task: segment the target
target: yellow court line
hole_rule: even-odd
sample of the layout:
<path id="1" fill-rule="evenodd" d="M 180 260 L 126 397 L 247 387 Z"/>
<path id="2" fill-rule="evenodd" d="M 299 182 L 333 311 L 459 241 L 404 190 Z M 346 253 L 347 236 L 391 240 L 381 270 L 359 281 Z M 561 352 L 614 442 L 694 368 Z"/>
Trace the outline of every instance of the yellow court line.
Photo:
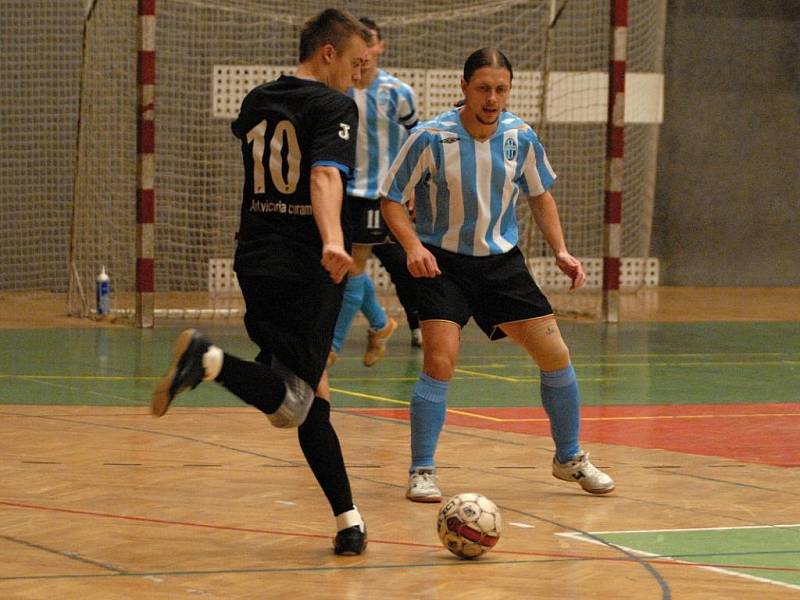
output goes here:
<path id="1" fill-rule="evenodd" d="M 6 374 L 0 373 L 0 379 L 40 380 L 57 380 L 114 381 L 137 380 L 156 380 L 161 378 L 158 376 L 113 376 L 91 375 L 22 375 Z"/>
<path id="2" fill-rule="evenodd" d="M 483 378 L 504 381 L 508 382 L 517 383 L 520 381 L 518 379 L 511 377 L 507 377 L 489 374 L 483 373 L 462 368 L 456 368 L 455 372 L 478 376 Z"/>
<path id="3" fill-rule="evenodd" d="M 630 363 L 617 363 L 613 362 L 603 363 L 595 363 L 573 362 L 576 367 L 611 368 L 616 367 L 700 367 L 710 368 L 722 366 L 771 366 L 800 365 L 800 361 L 780 360 L 774 361 L 748 361 L 692 362 L 652 362 Z"/>
<path id="4" fill-rule="evenodd" d="M 466 411 L 463 411 L 455 409 L 447 409 L 447 412 L 450 413 L 469 417 L 484 420 L 495 422 L 504 422 L 508 420 L 500 418 L 485 415 L 480 415 Z"/>
<path id="5" fill-rule="evenodd" d="M 367 399 L 374 400 L 407 406 L 411 403 L 408 401 L 403 401 L 376 395 L 350 391 L 339 388 L 330 387 L 330 390 L 339 393 L 351 396 Z"/>
<path id="6" fill-rule="evenodd" d="M 419 377 L 418 376 L 408 377 L 383 377 L 379 375 L 373 376 L 351 377 L 339 377 L 341 376 L 331 377 L 331 380 L 338 382 L 357 382 L 361 383 L 386 382 L 418 381 Z"/>
<path id="7" fill-rule="evenodd" d="M 711 362 L 653 362 L 631 363 L 616 363 L 612 362 L 604 363 L 590 363 L 574 362 L 573 364 L 577 367 L 606 368 L 623 367 L 643 367 L 647 368 L 654 367 L 700 367 L 704 368 L 725 367 L 758 366 L 780 366 L 800 364 L 800 361 L 778 360 L 774 361 L 739 361 Z"/>
<path id="8" fill-rule="evenodd" d="M 754 414 L 720 414 L 698 415 L 663 415 L 641 416 L 596 417 L 581 417 L 581 421 L 635 421 L 682 419 L 700 419 L 740 417 L 752 418 L 767 417 L 800 417 L 800 413 L 758 413 Z M 537 418 L 497 418 L 465 411 L 451 411 L 447 411 L 481 420 L 488 420 L 498 422 L 510 423 L 539 422 L 549 422 L 549 418 L 545 417 Z"/>
<path id="9" fill-rule="evenodd" d="M 385 397 L 346 390 L 339 388 L 330 387 L 331 391 L 356 397 L 402 405 L 405 406 L 409 406 L 410 402 Z M 447 409 L 448 413 L 456 414 L 491 421 L 500 422 L 505 420 L 487 415 L 479 415 L 455 409 Z"/>

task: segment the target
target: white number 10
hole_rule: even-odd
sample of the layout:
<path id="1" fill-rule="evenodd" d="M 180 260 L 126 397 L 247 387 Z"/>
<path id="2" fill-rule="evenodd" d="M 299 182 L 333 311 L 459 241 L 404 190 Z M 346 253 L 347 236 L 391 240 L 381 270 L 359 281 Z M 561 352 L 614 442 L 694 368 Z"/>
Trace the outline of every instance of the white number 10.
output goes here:
<path id="1" fill-rule="evenodd" d="M 281 120 L 276 127 L 269 144 L 269 170 L 273 184 L 277 191 L 287 195 L 295 192 L 300 176 L 301 153 L 294 126 L 289 120 Z M 263 160 L 265 149 L 265 136 L 267 128 L 267 121 L 263 120 L 248 132 L 246 139 L 252 143 L 252 151 L 254 162 L 253 176 L 254 180 L 254 194 L 265 193 L 265 176 Z M 283 153 L 285 144 L 289 146 L 284 160 Z M 283 174 L 285 160 L 287 170 L 286 179 Z"/>

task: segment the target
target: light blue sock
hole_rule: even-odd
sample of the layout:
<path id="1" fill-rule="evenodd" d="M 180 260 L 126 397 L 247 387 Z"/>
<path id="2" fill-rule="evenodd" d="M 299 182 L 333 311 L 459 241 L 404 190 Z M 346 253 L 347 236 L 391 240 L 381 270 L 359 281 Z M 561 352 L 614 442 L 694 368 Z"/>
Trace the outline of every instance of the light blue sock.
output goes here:
<path id="1" fill-rule="evenodd" d="M 336 322 L 332 344 L 333 351 L 340 352 L 352 324 L 353 320 L 360 309 L 363 298 L 363 281 L 361 278 L 367 276 L 364 274 L 348 278 L 345 288 L 342 306 Z"/>
<path id="2" fill-rule="evenodd" d="M 361 306 L 361 310 L 367 319 L 371 328 L 376 331 L 382 329 L 387 326 L 388 321 L 386 313 L 383 307 L 379 304 L 374 285 L 370 277 L 365 272 L 363 275 L 363 296 Z"/>
<path id="3" fill-rule="evenodd" d="M 556 446 L 556 456 L 559 462 L 566 462 L 580 452 L 579 439 L 580 417 L 580 403 L 578 385 L 574 369 L 571 364 L 564 369 L 548 372 L 541 371 L 541 393 L 542 403 L 550 421 L 552 436 Z"/>
<path id="4" fill-rule="evenodd" d="M 412 460 L 409 473 L 420 467 L 435 467 L 434 455 L 441 430 L 444 424 L 446 412 L 446 396 L 449 382 L 437 380 L 427 375 L 423 372 L 414 388 L 410 406 L 411 440 L 411 446 Z"/>

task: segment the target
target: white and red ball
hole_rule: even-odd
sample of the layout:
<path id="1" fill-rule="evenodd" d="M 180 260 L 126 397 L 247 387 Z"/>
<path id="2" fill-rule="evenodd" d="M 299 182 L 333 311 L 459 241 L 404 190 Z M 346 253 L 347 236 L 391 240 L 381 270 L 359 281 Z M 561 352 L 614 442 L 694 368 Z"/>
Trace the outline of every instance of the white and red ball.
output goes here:
<path id="1" fill-rule="evenodd" d="M 439 537 L 445 547 L 454 554 L 463 558 L 475 558 L 494 548 L 500 536 L 502 525 L 500 513 L 495 503 L 483 495 L 476 493 L 461 493 L 450 498 L 440 510 L 437 520 L 437 529 Z"/>

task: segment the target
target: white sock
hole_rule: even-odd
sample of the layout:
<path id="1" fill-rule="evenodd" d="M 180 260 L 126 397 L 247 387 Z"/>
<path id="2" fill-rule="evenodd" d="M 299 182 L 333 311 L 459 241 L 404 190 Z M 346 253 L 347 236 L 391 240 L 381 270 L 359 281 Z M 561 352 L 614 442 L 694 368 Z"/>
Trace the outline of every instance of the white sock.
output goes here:
<path id="1" fill-rule="evenodd" d="M 219 374 L 221 370 L 224 357 L 224 354 L 221 348 L 211 345 L 202 358 L 202 363 L 205 373 L 202 381 L 209 381 L 215 379 Z"/>
<path id="2" fill-rule="evenodd" d="M 337 532 L 357 525 L 363 533 L 364 529 L 364 522 L 356 506 L 354 508 L 336 516 L 336 520 Z"/>

